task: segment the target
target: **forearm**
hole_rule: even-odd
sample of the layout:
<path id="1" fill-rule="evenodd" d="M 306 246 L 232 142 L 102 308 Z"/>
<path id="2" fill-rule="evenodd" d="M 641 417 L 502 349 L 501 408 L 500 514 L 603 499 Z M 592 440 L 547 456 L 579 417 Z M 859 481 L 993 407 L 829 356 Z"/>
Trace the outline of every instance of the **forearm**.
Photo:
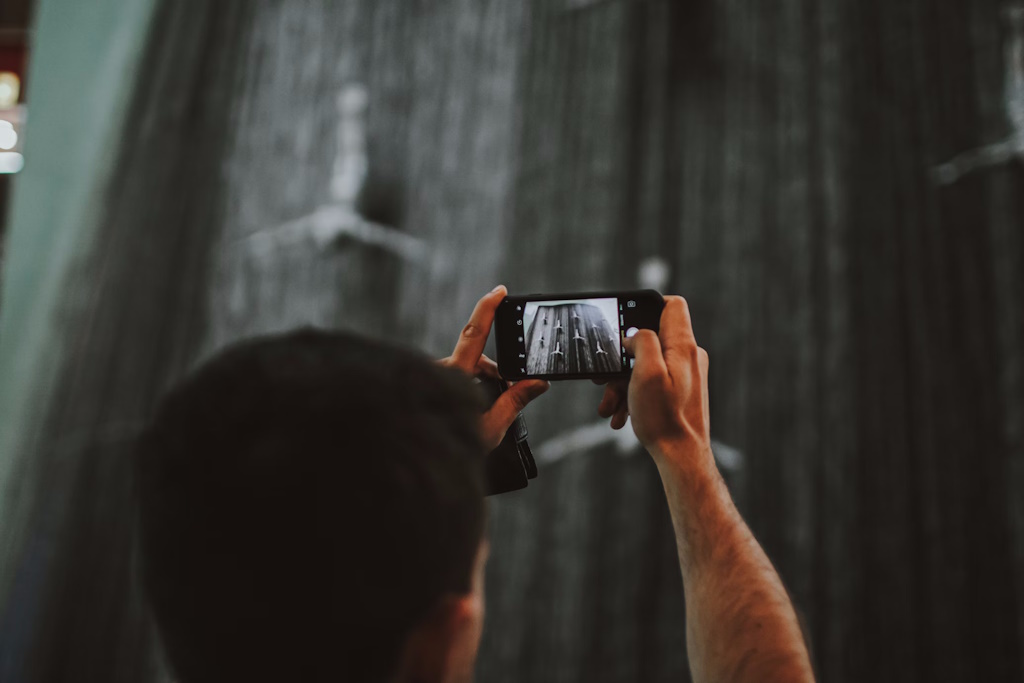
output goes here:
<path id="1" fill-rule="evenodd" d="M 688 653 L 694 681 L 722 683 L 734 681 L 813 681 L 809 658 L 794 609 L 779 576 L 739 514 L 708 450 L 697 456 L 669 446 L 653 453 L 664 483 L 675 530 L 686 600 Z"/>

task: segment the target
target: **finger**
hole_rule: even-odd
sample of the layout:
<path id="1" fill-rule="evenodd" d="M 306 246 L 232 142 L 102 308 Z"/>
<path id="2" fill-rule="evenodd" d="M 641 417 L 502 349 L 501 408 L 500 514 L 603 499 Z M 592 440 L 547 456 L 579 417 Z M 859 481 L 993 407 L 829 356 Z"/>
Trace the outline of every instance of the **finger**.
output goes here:
<path id="1" fill-rule="evenodd" d="M 605 389 L 602 399 L 598 407 L 598 415 L 604 418 L 609 418 L 618 410 L 621 400 L 621 396 L 614 386 L 608 385 Z"/>
<path id="2" fill-rule="evenodd" d="M 458 367 L 470 374 L 475 370 L 478 361 L 483 352 L 494 318 L 496 310 L 508 292 L 502 284 L 493 290 L 478 301 L 467 324 L 463 329 L 450 359 L 453 366 Z"/>
<path id="3" fill-rule="evenodd" d="M 662 352 L 661 343 L 658 336 L 652 330 L 644 329 L 625 341 L 627 350 L 636 358 L 633 368 L 634 373 L 657 373 L 662 374 L 668 372 Z"/>
<path id="4" fill-rule="evenodd" d="M 633 338 L 624 338 L 622 342 L 623 348 L 628 356 L 635 357 L 635 343 Z"/>
<path id="5" fill-rule="evenodd" d="M 703 410 L 705 418 L 705 432 L 710 435 L 709 389 L 708 375 L 709 369 L 709 356 L 706 350 L 699 348 L 699 360 L 701 369 L 702 381 L 702 398 Z"/>
<path id="6" fill-rule="evenodd" d="M 598 379 L 596 378 L 591 381 L 596 385 L 604 385 L 608 384 L 609 380 L 605 379 Z"/>
<path id="7" fill-rule="evenodd" d="M 665 356 L 669 356 L 679 353 L 688 353 L 696 344 L 689 309 L 686 300 L 678 296 L 665 296 L 666 303 L 660 320 L 659 336 Z"/>
<path id="8" fill-rule="evenodd" d="M 598 408 L 598 414 L 602 417 L 609 418 L 627 401 L 628 389 L 628 381 L 619 379 L 609 381 L 607 385 L 601 402 Z"/>
<path id="9" fill-rule="evenodd" d="M 485 355 L 481 355 L 476 367 L 476 375 L 496 379 L 500 377 L 498 369 L 497 363 Z"/>
<path id="10" fill-rule="evenodd" d="M 486 440 L 491 447 L 495 447 L 501 440 L 520 412 L 532 401 L 544 393 L 551 387 L 547 381 L 539 380 L 524 380 L 514 384 L 500 396 L 482 418 L 482 430 Z"/>
<path id="11" fill-rule="evenodd" d="M 611 419 L 610 425 L 613 430 L 617 430 L 621 429 L 625 426 L 628 416 L 628 408 L 624 403 L 614 414 Z"/>

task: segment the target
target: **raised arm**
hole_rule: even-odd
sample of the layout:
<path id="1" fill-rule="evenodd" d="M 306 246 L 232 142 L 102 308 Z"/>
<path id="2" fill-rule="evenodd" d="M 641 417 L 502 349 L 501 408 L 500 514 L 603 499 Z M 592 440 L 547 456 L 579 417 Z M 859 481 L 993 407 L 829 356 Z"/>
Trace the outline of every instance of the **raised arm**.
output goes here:
<path id="1" fill-rule="evenodd" d="M 693 681 L 702 683 L 813 681 L 813 673 L 794 609 L 777 573 L 738 512 L 717 469 L 710 449 L 708 395 L 708 356 L 695 340 L 686 303 L 681 297 L 667 297 L 659 334 L 643 330 L 626 343 L 637 359 L 628 387 L 610 385 L 598 411 L 612 418 L 613 427 L 622 428 L 628 411 L 635 433 L 653 457 L 662 478 L 674 526 L 686 600 L 687 646 Z"/>

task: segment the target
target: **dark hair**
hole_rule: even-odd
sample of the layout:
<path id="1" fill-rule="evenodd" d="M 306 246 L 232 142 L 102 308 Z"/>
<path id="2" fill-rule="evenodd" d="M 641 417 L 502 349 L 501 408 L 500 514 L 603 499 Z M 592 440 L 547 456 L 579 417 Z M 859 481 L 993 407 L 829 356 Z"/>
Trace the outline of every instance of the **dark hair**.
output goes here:
<path id="1" fill-rule="evenodd" d="M 483 535 L 484 507 L 480 462 L 484 453 L 476 427 L 482 405 L 471 380 L 418 354 L 342 333 L 307 330 L 244 342 L 219 354 L 167 394 L 137 447 L 142 576 L 171 665 L 183 682 L 290 680 L 381 681 L 393 671 L 407 634 L 445 592 L 469 592 L 474 558 Z"/>

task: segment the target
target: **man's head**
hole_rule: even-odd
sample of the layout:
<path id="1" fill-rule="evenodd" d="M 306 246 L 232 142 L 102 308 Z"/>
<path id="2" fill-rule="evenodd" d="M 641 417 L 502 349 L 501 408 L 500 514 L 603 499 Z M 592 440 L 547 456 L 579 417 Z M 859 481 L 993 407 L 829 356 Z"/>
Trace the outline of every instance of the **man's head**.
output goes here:
<path id="1" fill-rule="evenodd" d="M 348 335 L 310 330 L 238 344 L 212 359 L 167 395 L 139 443 L 138 469 L 143 577 L 170 662 L 183 683 L 223 681 L 326 681 L 457 680 L 470 674 L 481 628 L 484 512 L 480 462 L 484 452 L 476 426 L 483 406 L 469 379 L 416 354 Z"/>

